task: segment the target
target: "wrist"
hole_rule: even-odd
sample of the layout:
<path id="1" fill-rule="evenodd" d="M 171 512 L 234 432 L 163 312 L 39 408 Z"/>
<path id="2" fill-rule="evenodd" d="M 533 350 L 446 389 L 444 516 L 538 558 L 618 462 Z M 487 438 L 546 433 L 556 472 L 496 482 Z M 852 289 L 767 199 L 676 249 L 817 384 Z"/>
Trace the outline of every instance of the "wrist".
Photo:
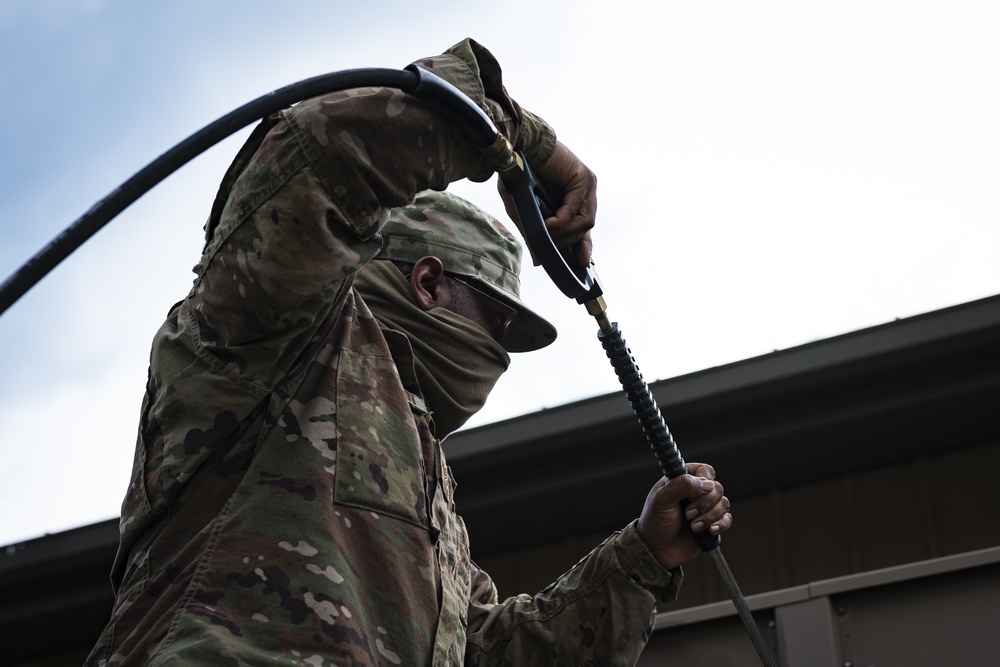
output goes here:
<path id="1" fill-rule="evenodd" d="M 636 523 L 636 534 L 649 551 L 653 557 L 664 569 L 671 570 L 681 566 L 684 563 L 674 555 L 670 553 L 670 548 L 660 544 L 649 535 L 648 531 L 645 527 L 643 520 L 640 518 Z"/>
<path id="2" fill-rule="evenodd" d="M 543 119 L 527 110 L 522 108 L 522 121 L 516 147 L 523 151 L 528 163 L 535 169 L 547 162 L 556 149 L 557 137 L 553 128 Z"/>
<path id="3" fill-rule="evenodd" d="M 680 568 L 666 569 L 656 559 L 646 543 L 639 536 L 637 530 L 637 522 L 633 522 L 619 533 L 615 538 L 615 547 L 619 566 L 631 580 L 654 595 L 659 603 L 672 601 L 676 596 L 683 577 L 683 572 Z"/>

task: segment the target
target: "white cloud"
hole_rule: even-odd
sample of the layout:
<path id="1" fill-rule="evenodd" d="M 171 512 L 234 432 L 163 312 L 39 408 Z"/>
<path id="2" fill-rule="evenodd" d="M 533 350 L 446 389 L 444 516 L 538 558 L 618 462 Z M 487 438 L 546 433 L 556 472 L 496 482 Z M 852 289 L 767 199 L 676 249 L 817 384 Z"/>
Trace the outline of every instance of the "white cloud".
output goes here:
<path id="1" fill-rule="evenodd" d="M 0 543 L 6 544 L 110 518 L 116 517 L 129 478 L 139 403 L 133 386 L 141 386 L 143 379 L 126 366 L 116 364 L 91 377 L 61 382 L 52 386 L 50 391 L 27 395 L 19 399 L 6 399 L 0 407 L 0 455 L 5 463 L 0 468 L 0 505 L 4 519 L 0 528 Z"/>

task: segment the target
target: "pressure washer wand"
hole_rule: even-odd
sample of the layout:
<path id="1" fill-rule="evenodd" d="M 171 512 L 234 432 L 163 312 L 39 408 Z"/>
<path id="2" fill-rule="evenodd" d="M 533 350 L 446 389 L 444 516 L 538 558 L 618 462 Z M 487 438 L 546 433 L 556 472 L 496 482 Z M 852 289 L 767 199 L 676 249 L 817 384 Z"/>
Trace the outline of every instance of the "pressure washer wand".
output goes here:
<path id="1" fill-rule="evenodd" d="M 585 307 L 596 319 L 600 328 L 598 336 L 625 392 L 631 406 L 665 476 L 670 479 L 687 473 L 687 467 L 649 389 L 616 323 L 609 320 L 602 294 L 584 302 Z M 738 614 L 746 629 L 763 664 L 767 667 L 774 667 L 774 662 L 735 578 L 722 552 L 720 536 L 711 534 L 707 529 L 694 535 L 702 551 L 710 554 Z"/>
<path id="2" fill-rule="evenodd" d="M 524 172 L 515 178 L 504 178 L 505 188 L 515 202 L 527 245 L 562 292 L 581 303 L 597 321 L 599 328 L 598 336 L 664 475 L 669 479 L 688 473 L 686 465 L 650 391 L 616 323 L 609 319 L 601 285 L 592 267 L 581 267 L 569 248 L 557 249 L 548 233 L 541 210 L 543 206 L 554 212 L 554 207 L 545 203 L 555 201 L 531 172 L 530 167 L 522 158 Z M 694 535 L 701 550 L 710 554 L 763 665 L 773 667 L 775 663 L 751 614 L 749 607 L 721 550 L 721 537 L 706 530 Z"/>

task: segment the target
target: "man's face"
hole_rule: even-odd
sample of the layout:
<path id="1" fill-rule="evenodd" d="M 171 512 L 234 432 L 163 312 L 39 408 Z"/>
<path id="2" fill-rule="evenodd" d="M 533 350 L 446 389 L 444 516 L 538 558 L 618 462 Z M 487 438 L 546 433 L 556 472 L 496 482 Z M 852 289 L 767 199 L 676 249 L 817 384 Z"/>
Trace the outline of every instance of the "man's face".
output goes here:
<path id="1" fill-rule="evenodd" d="M 445 274 L 449 296 L 448 303 L 441 306 L 476 323 L 492 336 L 495 341 L 501 344 L 517 312 L 515 309 L 491 295 L 487 287 L 478 285 L 473 279 Z"/>

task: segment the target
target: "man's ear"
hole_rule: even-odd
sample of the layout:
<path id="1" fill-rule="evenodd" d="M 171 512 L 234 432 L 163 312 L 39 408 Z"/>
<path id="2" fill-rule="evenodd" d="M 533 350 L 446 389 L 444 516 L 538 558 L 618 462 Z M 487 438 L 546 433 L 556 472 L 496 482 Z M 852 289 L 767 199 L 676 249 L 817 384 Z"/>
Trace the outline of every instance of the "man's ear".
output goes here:
<path id="1" fill-rule="evenodd" d="M 435 256 L 424 256 L 415 263 L 410 278 L 410 289 L 416 303 L 423 311 L 428 311 L 435 307 L 442 306 L 447 299 L 447 292 L 443 262 Z"/>

